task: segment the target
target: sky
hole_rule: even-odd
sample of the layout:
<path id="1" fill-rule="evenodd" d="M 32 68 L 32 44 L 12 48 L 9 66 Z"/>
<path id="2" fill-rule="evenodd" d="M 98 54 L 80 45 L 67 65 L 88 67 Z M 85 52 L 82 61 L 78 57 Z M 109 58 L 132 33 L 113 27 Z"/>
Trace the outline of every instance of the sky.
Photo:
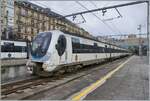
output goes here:
<path id="1" fill-rule="evenodd" d="M 83 19 L 81 16 L 81 15 L 76 16 L 76 17 L 73 22 L 73 17 L 67 17 L 67 19 L 68 19 L 74 23 L 75 23 L 80 27 L 81 27 L 87 31 L 91 34 L 95 36 L 115 35 L 126 34 L 139 34 L 139 32 L 137 29 L 140 24 L 142 25 L 141 33 L 146 33 L 147 15 L 147 7 L 146 3 L 142 3 L 144 4 L 130 5 L 132 6 L 120 7 L 116 9 L 120 12 L 120 14 L 123 16 L 119 18 L 117 18 L 119 15 L 115 9 L 106 10 L 108 11 L 103 15 L 102 11 L 95 12 L 86 14 L 83 14 L 83 16 L 86 21 L 85 23 L 80 23 L 84 20 Z M 88 10 L 100 8 L 125 3 L 132 2 L 134 1 L 29 1 L 45 8 L 50 8 L 52 12 L 53 11 L 64 16 L 70 14 Z M 108 20 L 106 19 L 114 18 L 113 20 Z"/>

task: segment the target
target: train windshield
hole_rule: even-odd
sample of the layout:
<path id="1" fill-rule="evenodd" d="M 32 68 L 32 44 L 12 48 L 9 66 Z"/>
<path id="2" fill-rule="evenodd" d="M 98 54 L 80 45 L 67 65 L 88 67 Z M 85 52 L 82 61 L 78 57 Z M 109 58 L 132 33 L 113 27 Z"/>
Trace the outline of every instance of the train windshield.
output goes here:
<path id="1" fill-rule="evenodd" d="M 49 32 L 42 32 L 44 33 L 39 33 L 34 39 L 32 43 L 31 54 L 32 56 L 37 57 L 41 57 L 45 55 L 47 51 L 50 44 L 52 34 Z"/>

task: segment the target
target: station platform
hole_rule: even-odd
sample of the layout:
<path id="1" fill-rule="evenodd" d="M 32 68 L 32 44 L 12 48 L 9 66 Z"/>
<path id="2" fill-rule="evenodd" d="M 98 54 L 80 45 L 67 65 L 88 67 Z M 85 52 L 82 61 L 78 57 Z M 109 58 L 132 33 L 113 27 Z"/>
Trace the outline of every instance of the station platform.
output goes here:
<path id="1" fill-rule="evenodd" d="M 2 58 L 1 63 L 1 83 L 5 83 L 13 81 L 15 81 L 16 78 L 18 81 L 18 78 L 24 78 L 28 75 L 26 66 L 25 66 L 27 61 L 29 60 L 25 59 L 7 59 L 3 60 Z"/>
<path id="2" fill-rule="evenodd" d="M 42 89 L 43 90 L 38 92 L 38 88 L 33 89 L 33 88 L 27 90 L 28 93 L 20 93 L 19 97 L 23 96 L 24 98 L 25 94 L 27 96 L 23 99 L 30 100 L 71 100 L 75 101 L 84 100 L 148 100 L 149 98 L 149 66 L 147 63 L 147 57 L 143 56 L 144 57 L 134 56 L 116 60 L 103 65 L 99 65 L 94 68 L 82 70 L 80 73 L 80 71 L 71 75 L 65 76 L 63 78 L 54 80 L 48 83 L 47 86 L 43 85 L 44 86 L 40 85 L 40 89 Z M 10 95 L 10 97 L 7 96 L 8 99 L 12 97 L 14 95 Z M 15 96 L 14 99 L 18 99 Z"/>
<path id="3" fill-rule="evenodd" d="M 149 70 L 147 62 L 147 57 L 132 56 L 130 60 L 131 61 L 129 61 L 106 82 L 104 84 L 97 88 L 93 91 L 88 94 L 84 99 L 85 100 L 148 100 L 149 98 Z"/>
<path id="4" fill-rule="evenodd" d="M 1 66 L 4 67 L 18 66 L 25 65 L 27 61 L 27 59 L 2 59 L 1 62 Z"/>
<path id="5" fill-rule="evenodd" d="M 102 65 L 96 68 L 94 71 L 94 67 L 92 71 L 90 68 L 87 72 L 90 72 L 86 75 L 80 78 L 73 80 L 72 81 L 62 85 L 37 94 L 26 99 L 31 100 L 71 100 L 75 101 L 82 100 L 148 100 L 149 98 L 149 70 L 149 66 L 147 63 L 147 57 L 131 56 L 131 57 L 124 59 L 111 62 L 108 63 L 104 65 Z M 66 81 L 64 80 L 72 77 L 72 75 L 61 80 L 60 80 L 54 82 L 58 83 L 62 81 Z M 86 72 L 82 72 L 83 74 L 86 73 Z M 76 75 L 80 75 L 78 74 L 73 74 Z"/>

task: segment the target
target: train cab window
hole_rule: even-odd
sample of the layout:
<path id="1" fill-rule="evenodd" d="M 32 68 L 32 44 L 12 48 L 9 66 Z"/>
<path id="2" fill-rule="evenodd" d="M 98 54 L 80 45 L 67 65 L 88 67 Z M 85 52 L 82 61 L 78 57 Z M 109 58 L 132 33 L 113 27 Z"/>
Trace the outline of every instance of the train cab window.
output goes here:
<path id="1" fill-rule="evenodd" d="M 52 34 L 49 32 L 42 32 L 44 33 L 40 33 L 33 39 L 32 44 L 31 52 L 32 56 L 37 57 L 41 57 L 45 55 L 49 47 L 51 40 Z"/>

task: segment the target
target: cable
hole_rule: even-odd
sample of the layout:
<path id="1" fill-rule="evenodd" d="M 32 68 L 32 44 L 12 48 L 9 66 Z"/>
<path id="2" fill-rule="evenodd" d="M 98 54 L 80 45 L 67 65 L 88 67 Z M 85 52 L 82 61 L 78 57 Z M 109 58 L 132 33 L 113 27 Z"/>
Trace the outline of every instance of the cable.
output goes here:
<path id="1" fill-rule="evenodd" d="M 91 12 L 95 17 L 106 25 L 111 31 L 115 32 L 117 31 L 115 31 L 106 23 L 100 18 L 95 14 L 92 12 Z M 77 3 L 82 7 L 87 10 L 90 10 L 87 8 L 79 2 L 78 1 L 74 1 Z"/>
<path id="2" fill-rule="evenodd" d="M 111 22 L 117 31 L 121 34 L 122 34 L 120 30 L 117 28 L 113 22 Z M 118 12 L 121 17 L 122 17 L 122 16 L 118 10 L 119 9 L 115 8 L 117 12 Z M 95 2 L 89 1 L 91 3 L 96 7 L 98 7 L 93 3 Z M 108 5 L 108 3 L 104 4 L 107 5 Z"/>
<path id="3" fill-rule="evenodd" d="M 96 4 L 92 1 L 88 1 L 95 6 L 97 8 L 98 8 Z"/>
<path id="4" fill-rule="evenodd" d="M 122 33 L 116 26 L 113 22 L 111 22 L 116 29 L 117 29 L 120 34 L 122 34 Z"/>

